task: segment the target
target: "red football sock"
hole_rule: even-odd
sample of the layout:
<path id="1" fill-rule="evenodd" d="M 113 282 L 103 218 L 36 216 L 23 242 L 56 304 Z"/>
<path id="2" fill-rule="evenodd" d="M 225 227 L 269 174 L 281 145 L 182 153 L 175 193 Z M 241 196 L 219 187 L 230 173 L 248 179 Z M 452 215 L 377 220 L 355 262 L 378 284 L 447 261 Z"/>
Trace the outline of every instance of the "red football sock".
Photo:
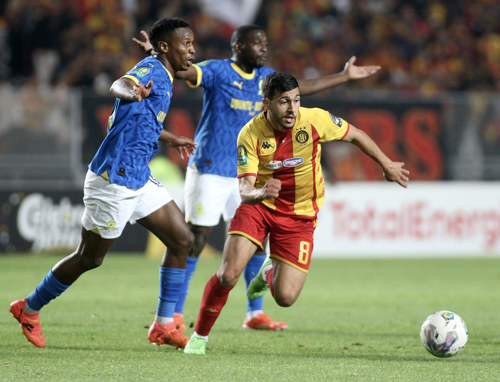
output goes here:
<path id="1" fill-rule="evenodd" d="M 269 285 L 271 295 L 274 297 L 273 280 L 273 268 L 271 267 L 268 271 L 266 275 L 266 281 Z"/>
<path id="2" fill-rule="evenodd" d="M 229 293 L 233 287 L 223 287 L 215 275 L 207 282 L 204 291 L 195 329 L 196 333 L 203 336 L 208 336 L 211 329 L 218 317 L 228 298 Z"/>

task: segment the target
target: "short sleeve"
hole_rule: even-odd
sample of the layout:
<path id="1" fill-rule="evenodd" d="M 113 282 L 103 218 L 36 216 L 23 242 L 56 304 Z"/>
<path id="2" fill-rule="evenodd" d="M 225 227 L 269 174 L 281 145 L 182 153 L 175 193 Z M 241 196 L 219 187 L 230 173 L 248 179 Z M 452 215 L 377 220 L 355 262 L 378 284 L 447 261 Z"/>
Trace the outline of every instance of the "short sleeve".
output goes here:
<path id="1" fill-rule="evenodd" d="M 193 68 L 196 70 L 197 74 L 197 79 L 196 83 L 194 83 L 188 80 L 186 82 L 188 86 L 192 88 L 196 88 L 200 86 L 203 73 L 199 65 L 197 64 L 193 64 Z"/>
<path id="2" fill-rule="evenodd" d="M 216 81 L 217 75 L 217 71 L 219 67 L 219 64 L 217 60 L 207 60 L 197 64 L 198 76 L 198 86 L 201 86 L 205 88 L 210 88 L 214 86 L 217 86 Z"/>
<path id="3" fill-rule="evenodd" d="M 321 109 L 315 108 L 317 109 L 311 109 L 312 113 L 312 121 L 314 125 L 317 129 L 320 135 L 321 142 L 324 142 L 338 140 L 342 140 L 348 132 L 349 128 L 349 123 L 341 118 L 333 115 L 327 111 Z"/>
<path id="4" fill-rule="evenodd" d="M 145 85 L 148 83 L 151 78 L 153 73 L 153 68 L 151 64 L 145 63 L 140 63 L 126 73 L 123 77 L 132 79 L 136 83 L 141 83 Z"/>
<path id="5" fill-rule="evenodd" d="M 258 170 L 259 160 L 257 150 L 257 140 L 247 124 L 240 132 L 238 136 L 237 143 L 237 164 L 238 178 L 241 177 L 250 175 L 257 176 Z"/>

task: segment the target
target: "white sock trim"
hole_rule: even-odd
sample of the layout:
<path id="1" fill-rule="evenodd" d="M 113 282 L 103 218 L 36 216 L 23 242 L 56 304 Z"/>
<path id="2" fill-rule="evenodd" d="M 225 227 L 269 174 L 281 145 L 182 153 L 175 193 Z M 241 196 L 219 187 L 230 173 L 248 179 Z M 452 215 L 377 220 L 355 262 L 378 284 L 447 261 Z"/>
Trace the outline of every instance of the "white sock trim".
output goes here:
<path id="1" fill-rule="evenodd" d="M 29 307 L 28 303 L 26 303 L 24 308 L 24 312 L 28 314 L 36 313 L 39 312 L 34 310 L 30 307 Z"/>
<path id="2" fill-rule="evenodd" d="M 156 315 L 155 320 L 161 325 L 163 325 L 174 321 L 173 318 L 174 317 L 163 317 Z"/>
<path id="3" fill-rule="evenodd" d="M 256 317 L 261 313 L 264 311 L 260 310 L 250 310 L 252 311 L 247 311 L 246 315 L 246 319 L 249 320 L 250 320 L 255 317 Z"/>
<path id="4" fill-rule="evenodd" d="M 196 337 L 202 338 L 203 339 L 208 342 L 208 336 L 204 336 L 200 335 L 195 331 L 192 335 L 191 338 Z"/>

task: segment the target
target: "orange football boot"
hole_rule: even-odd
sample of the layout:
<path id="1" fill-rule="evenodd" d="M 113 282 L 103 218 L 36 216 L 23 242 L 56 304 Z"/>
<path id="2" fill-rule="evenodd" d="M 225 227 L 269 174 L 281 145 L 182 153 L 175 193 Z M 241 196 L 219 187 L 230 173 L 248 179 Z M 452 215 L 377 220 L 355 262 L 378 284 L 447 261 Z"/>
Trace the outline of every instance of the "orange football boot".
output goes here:
<path id="1" fill-rule="evenodd" d="M 176 347 L 177 349 L 184 348 L 189 340 L 181 331 L 177 329 L 176 324 L 173 322 L 161 325 L 155 320 L 151 326 L 148 332 L 148 340 L 152 343 L 159 345 L 167 344 Z"/>
<path id="2" fill-rule="evenodd" d="M 266 330 L 270 330 L 275 331 L 287 329 L 288 325 L 284 322 L 280 322 L 272 320 L 266 313 L 260 312 L 257 316 L 249 320 L 245 318 L 243 324 L 243 329 Z"/>
<path id="3" fill-rule="evenodd" d="M 17 321 L 18 321 L 23 333 L 28 340 L 28 341 L 38 347 L 45 347 L 45 340 L 41 330 L 41 326 L 39 318 L 39 312 L 33 313 L 25 313 L 25 307 L 27 298 L 18 300 L 12 302 L 9 310 Z"/>

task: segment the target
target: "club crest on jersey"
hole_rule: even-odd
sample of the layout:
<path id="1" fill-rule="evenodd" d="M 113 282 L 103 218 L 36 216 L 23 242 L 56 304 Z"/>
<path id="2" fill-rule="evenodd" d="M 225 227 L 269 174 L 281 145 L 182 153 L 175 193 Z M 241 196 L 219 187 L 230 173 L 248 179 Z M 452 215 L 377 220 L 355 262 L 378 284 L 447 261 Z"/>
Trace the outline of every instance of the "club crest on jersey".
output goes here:
<path id="1" fill-rule="evenodd" d="M 243 165 L 247 165 L 248 160 L 247 155 L 247 151 L 244 145 L 239 145 L 237 149 L 237 165 L 239 166 Z"/>
<path id="2" fill-rule="evenodd" d="M 150 72 L 150 68 L 144 67 L 139 67 L 141 68 L 137 68 L 131 73 L 137 76 L 139 78 L 141 78 L 148 74 Z"/>
<path id="3" fill-rule="evenodd" d="M 332 115 L 333 114 L 329 114 L 332 121 L 332 122 L 340 128 L 342 127 L 342 121 L 341 119 L 337 117 Z"/>
<path id="4" fill-rule="evenodd" d="M 300 165 L 304 162 L 304 159 L 301 157 L 297 157 L 293 158 L 290 158 L 283 161 L 283 166 L 286 167 L 296 167 Z"/>
<path id="5" fill-rule="evenodd" d="M 272 170 L 276 170 L 282 167 L 283 166 L 283 162 L 274 160 L 271 161 L 264 164 L 265 167 Z"/>
<path id="6" fill-rule="evenodd" d="M 305 131 L 304 130 L 300 130 L 296 133 L 295 137 L 296 141 L 301 144 L 303 144 L 307 142 L 309 138 L 309 134 Z"/>

